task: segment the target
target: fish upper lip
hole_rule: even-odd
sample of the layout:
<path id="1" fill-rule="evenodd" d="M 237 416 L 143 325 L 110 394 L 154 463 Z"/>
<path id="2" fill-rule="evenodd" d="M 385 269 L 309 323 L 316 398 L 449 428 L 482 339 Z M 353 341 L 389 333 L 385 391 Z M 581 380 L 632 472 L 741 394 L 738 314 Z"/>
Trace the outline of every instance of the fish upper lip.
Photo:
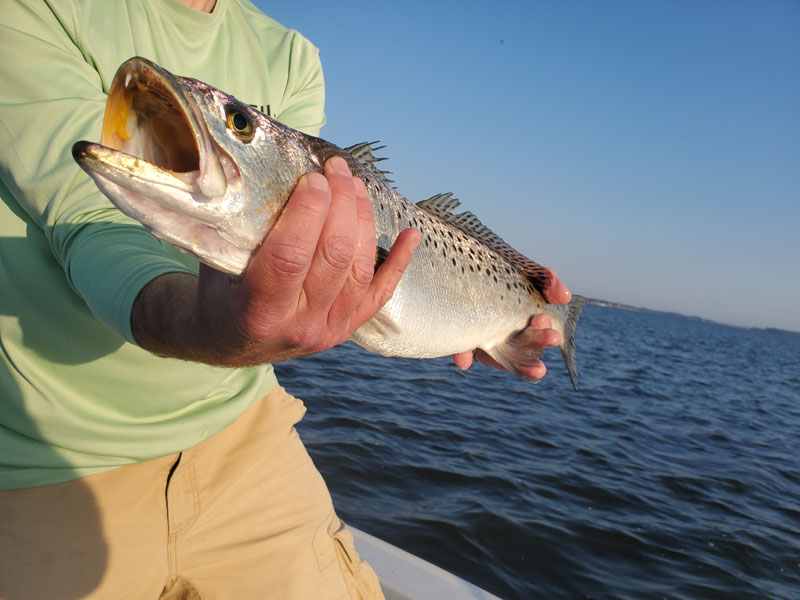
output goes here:
<path id="1" fill-rule="evenodd" d="M 183 89 L 174 76 L 149 60 L 136 56 L 120 66 L 112 82 L 104 117 L 101 144 L 111 150 L 130 155 L 148 163 L 157 169 L 169 172 L 169 176 L 157 179 L 171 181 L 177 186 L 179 181 L 196 192 L 198 201 L 225 196 L 228 183 L 214 142 L 195 102 Z M 152 166 L 148 172 L 155 172 Z"/>

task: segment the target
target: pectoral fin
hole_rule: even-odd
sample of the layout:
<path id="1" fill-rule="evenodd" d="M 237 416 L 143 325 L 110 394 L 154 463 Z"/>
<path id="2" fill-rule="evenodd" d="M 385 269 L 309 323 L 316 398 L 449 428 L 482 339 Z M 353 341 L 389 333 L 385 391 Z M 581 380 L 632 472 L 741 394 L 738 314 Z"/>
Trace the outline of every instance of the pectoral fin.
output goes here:
<path id="1" fill-rule="evenodd" d="M 363 324 L 357 331 L 360 334 L 366 336 L 378 336 L 386 338 L 396 335 L 401 331 L 400 327 L 396 321 L 382 309 L 371 319 Z"/>
<path id="2" fill-rule="evenodd" d="M 376 246 L 376 254 L 374 266 L 374 270 L 376 273 L 386 260 L 390 252 L 384 248 L 380 246 Z"/>

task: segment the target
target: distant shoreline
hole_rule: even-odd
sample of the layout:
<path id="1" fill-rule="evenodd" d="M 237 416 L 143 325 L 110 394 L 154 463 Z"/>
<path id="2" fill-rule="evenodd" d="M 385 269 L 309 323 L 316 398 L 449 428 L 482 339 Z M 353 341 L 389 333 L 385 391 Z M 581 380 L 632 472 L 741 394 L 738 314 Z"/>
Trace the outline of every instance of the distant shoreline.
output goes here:
<path id="1" fill-rule="evenodd" d="M 633 306 L 605 300 L 592 298 L 587 298 L 587 303 L 597 306 L 637 312 L 676 316 L 695 321 L 704 323 L 753 331 L 761 331 L 778 333 L 796 336 L 800 336 L 799 332 L 772 327 L 750 327 L 728 324 L 701 317 L 686 315 L 680 313 L 669 311 L 663 311 Z"/>

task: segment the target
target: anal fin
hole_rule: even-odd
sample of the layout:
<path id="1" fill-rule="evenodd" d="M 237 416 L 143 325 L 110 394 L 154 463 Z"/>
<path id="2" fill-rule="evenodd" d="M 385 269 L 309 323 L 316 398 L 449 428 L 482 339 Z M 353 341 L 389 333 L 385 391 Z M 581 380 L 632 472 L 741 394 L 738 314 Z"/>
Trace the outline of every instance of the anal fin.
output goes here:
<path id="1" fill-rule="evenodd" d="M 505 369 L 519 378 L 532 383 L 539 383 L 539 379 L 527 376 L 522 370 L 537 363 L 542 354 L 542 350 L 534 341 L 536 330 L 527 327 L 509 335 L 504 341 L 490 348 L 484 350 Z"/>
<path id="2" fill-rule="evenodd" d="M 542 351 L 536 342 L 536 330 L 529 327 L 512 333 L 502 342 L 485 351 L 504 368 L 521 379 L 537 384 L 539 380 L 525 375 L 522 370 L 533 365 L 542 354 Z M 561 320 L 562 338 L 559 348 L 574 389 L 578 391 L 578 374 L 575 356 L 576 348 L 574 337 L 580 315 L 586 304 L 585 298 L 574 294 L 570 303 L 565 306 L 552 305 L 549 312 L 555 326 L 557 320 Z"/>

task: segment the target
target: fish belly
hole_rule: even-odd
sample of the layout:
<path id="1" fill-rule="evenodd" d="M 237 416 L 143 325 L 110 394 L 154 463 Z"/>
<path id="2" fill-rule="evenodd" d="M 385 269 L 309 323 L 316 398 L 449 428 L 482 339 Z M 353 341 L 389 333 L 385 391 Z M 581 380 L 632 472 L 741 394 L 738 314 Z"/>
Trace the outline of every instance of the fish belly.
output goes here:
<path id="1" fill-rule="evenodd" d="M 391 299 L 375 317 L 355 332 L 351 340 L 368 350 L 391 356 L 415 358 L 429 358 L 445 356 L 477 348 L 487 349 L 504 340 L 512 333 L 524 328 L 531 316 L 542 311 L 532 303 L 529 295 L 519 292 L 501 280 L 495 282 L 493 275 L 481 275 L 469 270 L 461 262 L 450 259 L 443 260 L 425 248 L 419 248 Z"/>

